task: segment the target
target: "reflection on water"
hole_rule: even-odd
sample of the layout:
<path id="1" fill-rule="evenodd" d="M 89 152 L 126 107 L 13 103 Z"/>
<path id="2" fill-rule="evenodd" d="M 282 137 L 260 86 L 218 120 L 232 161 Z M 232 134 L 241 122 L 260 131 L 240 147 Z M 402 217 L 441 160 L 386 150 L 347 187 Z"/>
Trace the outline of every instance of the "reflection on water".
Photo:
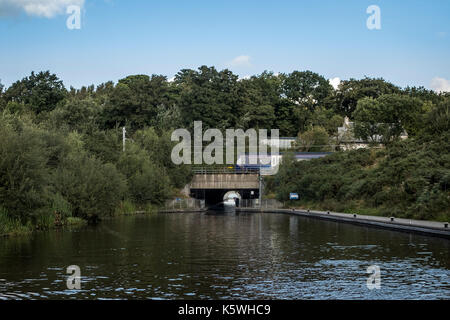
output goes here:
<path id="1" fill-rule="evenodd" d="M 43 298 L 60 299 L 128 298 L 141 299 L 206 299 L 210 298 L 289 299 L 450 299 L 450 241 L 441 239 L 335 223 L 279 214 L 238 214 L 226 212 L 175 214 L 159 214 L 151 216 L 125 217 L 103 222 L 98 226 L 69 231 L 59 230 L 36 234 L 31 237 L 0 239 L 0 299 L 39 299 Z M 381 289 L 369 291 L 366 286 L 366 268 L 372 264 L 381 267 Z M 68 290 L 66 268 L 71 265 L 78 265 L 81 269 L 81 290 Z"/>

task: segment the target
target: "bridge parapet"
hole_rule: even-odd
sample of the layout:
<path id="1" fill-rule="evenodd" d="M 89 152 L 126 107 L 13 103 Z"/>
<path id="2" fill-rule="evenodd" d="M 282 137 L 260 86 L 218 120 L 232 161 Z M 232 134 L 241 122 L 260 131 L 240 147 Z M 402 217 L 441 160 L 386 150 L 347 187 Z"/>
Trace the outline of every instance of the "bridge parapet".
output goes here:
<path id="1" fill-rule="evenodd" d="M 233 167 L 229 167 L 209 168 L 201 167 L 199 168 L 195 168 L 191 171 L 195 174 L 257 174 L 260 172 L 259 168 L 245 168 Z"/>
<path id="2" fill-rule="evenodd" d="M 190 187 L 192 189 L 237 189 L 235 190 L 244 189 L 259 189 L 259 174 L 250 172 L 245 174 L 229 173 L 194 173 L 194 175 Z"/>

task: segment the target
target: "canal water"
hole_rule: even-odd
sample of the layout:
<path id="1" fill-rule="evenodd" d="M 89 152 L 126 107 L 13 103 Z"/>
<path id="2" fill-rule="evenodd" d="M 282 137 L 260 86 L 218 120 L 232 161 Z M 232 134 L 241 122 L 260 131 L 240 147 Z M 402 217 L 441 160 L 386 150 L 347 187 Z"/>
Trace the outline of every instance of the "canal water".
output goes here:
<path id="1" fill-rule="evenodd" d="M 0 299 L 228 299 L 450 299 L 450 241 L 443 239 L 317 220 L 282 214 L 218 214 L 210 213 L 161 214 L 149 216 L 125 217 L 104 221 L 99 225 L 70 230 L 56 230 L 35 234 L 31 236 L 0 239 Z M 67 285 L 67 266 L 78 265 L 81 273 L 81 290 L 68 290 Z M 380 288 L 369 290 L 367 280 L 371 274 L 366 271 L 369 266 L 378 266 L 380 273 Z"/>

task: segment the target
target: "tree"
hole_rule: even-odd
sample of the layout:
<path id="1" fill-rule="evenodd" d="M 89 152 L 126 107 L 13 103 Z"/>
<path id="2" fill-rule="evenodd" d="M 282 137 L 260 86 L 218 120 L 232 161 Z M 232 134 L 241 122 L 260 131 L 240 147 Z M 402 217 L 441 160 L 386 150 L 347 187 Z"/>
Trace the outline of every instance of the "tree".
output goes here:
<path id="1" fill-rule="evenodd" d="M 10 101 L 22 103 L 32 110 L 37 114 L 55 109 L 59 102 L 63 100 L 67 92 L 62 81 L 55 75 L 47 71 L 45 72 L 40 72 L 36 74 L 32 71 L 30 76 L 26 77 L 19 81 L 15 82 L 12 86 L 8 88 L 4 94 L 4 98 L 7 102 Z"/>
<path id="2" fill-rule="evenodd" d="M 312 112 L 318 105 L 322 105 L 326 97 L 327 97 L 332 93 L 333 89 L 327 80 L 322 76 L 316 73 L 309 71 L 299 72 L 297 70 L 286 76 L 282 86 L 284 95 L 293 103 L 302 106 L 306 106 Z"/>
<path id="3" fill-rule="evenodd" d="M 275 75 L 271 72 L 265 71 L 260 75 L 254 76 L 248 79 L 239 80 L 240 91 L 242 94 L 242 107 L 241 118 L 237 120 L 237 126 L 244 129 L 253 128 L 257 129 L 258 128 L 271 129 L 275 124 L 275 110 L 279 107 L 282 102 L 281 93 L 281 85 L 283 81 L 283 75 Z"/>
<path id="4" fill-rule="evenodd" d="M 166 76 L 152 75 L 151 79 L 148 75 L 135 75 L 121 79 L 112 91 L 103 113 L 103 118 L 106 128 L 113 128 L 117 125 L 121 126 L 128 125 L 134 130 L 142 128 L 146 126 L 152 126 L 156 124 L 156 117 L 158 113 L 158 106 L 162 106 L 166 108 L 171 104 L 171 100 Z"/>
<path id="5" fill-rule="evenodd" d="M 244 128 L 244 129 L 253 128 L 257 130 L 260 129 L 271 129 L 274 122 L 275 118 L 274 108 L 270 105 L 262 105 L 260 106 L 250 105 L 243 106 L 244 114 L 238 123 L 241 125 L 238 125 Z"/>
<path id="6" fill-rule="evenodd" d="M 425 132 L 434 135 L 441 135 L 450 131 L 450 97 L 446 97 L 432 109 L 430 113 L 426 117 L 426 123 Z"/>
<path id="7" fill-rule="evenodd" d="M 316 126 L 303 133 L 299 134 L 298 138 L 299 144 L 301 151 L 309 152 L 312 151 L 319 151 L 328 150 L 329 137 L 325 128 L 318 126 Z"/>
<path id="8" fill-rule="evenodd" d="M 402 94 L 403 93 L 410 96 L 410 97 L 417 98 L 425 102 L 430 102 L 433 104 L 438 104 L 441 100 L 441 96 L 436 93 L 435 91 L 426 89 L 427 88 L 421 87 L 409 87 L 409 86 L 402 90 Z"/>
<path id="9" fill-rule="evenodd" d="M 61 164 L 53 174 L 53 181 L 55 188 L 71 205 L 73 215 L 94 222 L 98 221 L 98 217 L 112 215 L 125 194 L 126 190 L 126 182 L 123 175 L 119 173 L 113 164 L 103 164 L 100 160 L 93 157 L 80 150 L 79 152 L 71 152 L 68 156 L 64 158 Z"/>
<path id="10" fill-rule="evenodd" d="M 117 166 L 121 173 L 123 173 L 127 179 L 128 183 L 128 195 L 135 203 L 140 204 L 152 203 L 161 204 L 164 200 L 168 198 L 171 192 L 171 188 L 170 181 L 165 168 L 154 162 L 150 159 L 149 154 L 145 149 L 141 149 L 138 144 L 129 144 L 126 152 L 121 154 Z"/>
<path id="11" fill-rule="evenodd" d="M 239 85 L 241 86 L 243 95 L 244 103 L 246 105 L 253 105 L 257 106 L 264 105 L 269 105 L 275 107 L 281 103 L 282 99 L 282 85 L 286 75 L 280 74 L 275 75 L 273 72 L 264 71 L 262 74 L 252 77 L 248 79 L 243 79 L 239 81 Z"/>
<path id="12" fill-rule="evenodd" d="M 353 114 L 355 121 L 355 135 L 360 138 L 367 140 L 368 139 L 374 141 L 381 139 L 381 142 L 387 143 L 393 140 L 397 140 L 405 130 L 414 134 L 418 131 L 420 124 L 418 120 L 421 116 L 423 103 L 419 99 L 397 94 L 383 95 L 376 99 L 369 97 L 364 98 L 359 100 L 356 109 Z"/>
<path id="13" fill-rule="evenodd" d="M 41 132 L 29 124 L 14 117 L 4 116 L 0 118 L 0 201 L 1 205 L 10 214 L 19 219 L 24 223 L 40 208 L 45 205 L 46 190 L 48 183 L 48 171 L 46 166 L 48 159 L 47 151 L 40 136 Z"/>
<path id="14" fill-rule="evenodd" d="M 344 121 L 343 117 L 334 113 L 333 110 L 322 107 L 318 107 L 311 116 L 310 123 L 314 126 L 320 126 L 326 129 L 329 136 L 337 136 L 338 131 L 338 127 L 340 127 Z"/>
<path id="15" fill-rule="evenodd" d="M 407 135 L 414 136 L 422 129 L 424 122 L 424 115 L 427 110 L 427 105 L 423 103 L 423 101 L 417 98 L 399 94 L 386 94 L 381 96 L 377 99 L 380 103 L 382 108 L 382 122 L 394 124 L 390 127 L 391 135 L 396 138 L 406 131 Z"/>
<path id="16" fill-rule="evenodd" d="M 1 78 L 0 81 L 0 111 L 4 110 L 3 109 L 6 104 L 6 103 L 3 96 L 3 92 L 4 86 L 1 82 Z"/>
<path id="17" fill-rule="evenodd" d="M 226 69 L 219 72 L 213 67 L 201 66 L 197 71 L 186 69 L 181 70 L 176 76 L 174 83 L 180 95 L 179 106 L 185 127 L 189 128 L 193 128 L 193 122 L 198 120 L 203 122 L 203 129 L 216 128 L 224 130 L 235 126 L 242 113 L 242 88 L 238 83 L 238 76 Z"/>
<path id="18" fill-rule="evenodd" d="M 176 143 L 171 141 L 171 131 L 162 131 L 158 133 L 154 128 L 147 128 L 136 132 L 133 137 L 133 139 L 139 148 L 146 151 L 148 155 L 148 159 L 155 165 L 166 170 L 166 174 L 170 177 L 170 184 L 177 188 L 182 188 L 190 181 L 191 173 L 191 168 L 187 165 L 176 165 L 172 162 L 171 155 L 171 151 Z"/>
<path id="19" fill-rule="evenodd" d="M 275 117 L 274 126 L 280 130 L 280 136 L 296 136 L 299 130 L 299 114 L 297 110 L 297 106 L 290 104 L 288 100 L 284 100 L 275 110 Z"/>
<path id="20" fill-rule="evenodd" d="M 66 100 L 50 113 L 49 120 L 55 128 L 60 128 L 65 125 L 68 129 L 72 131 L 74 130 L 80 132 L 91 132 L 96 129 L 98 120 L 101 110 L 100 108 L 90 96 L 86 98 L 71 98 Z"/>
<path id="21" fill-rule="evenodd" d="M 381 114 L 382 112 L 380 104 L 377 100 L 371 97 L 366 97 L 359 100 L 356 109 L 353 113 L 353 116 L 355 120 L 355 124 L 354 131 L 355 137 L 360 138 L 366 141 L 377 142 L 379 136 L 383 133 L 379 123 L 380 119 L 383 118 Z"/>
<path id="22" fill-rule="evenodd" d="M 336 111 L 343 116 L 351 117 L 356 108 L 358 101 L 365 97 L 377 98 L 384 94 L 399 93 L 401 89 L 381 78 L 372 78 L 366 77 L 360 80 L 352 79 L 341 82 L 335 95 L 335 102 L 334 102 Z"/>
<path id="23" fill-rule="evenodd" d="M 157 113 L 155 121 L 155 127 L 160 131 L 164 131 L 164 130 L 181 128 L 183 125 L 183 121 L 180 108 L 175 103 L 167 107 L 163 105 L 159 105 L 157 108 Z"/>

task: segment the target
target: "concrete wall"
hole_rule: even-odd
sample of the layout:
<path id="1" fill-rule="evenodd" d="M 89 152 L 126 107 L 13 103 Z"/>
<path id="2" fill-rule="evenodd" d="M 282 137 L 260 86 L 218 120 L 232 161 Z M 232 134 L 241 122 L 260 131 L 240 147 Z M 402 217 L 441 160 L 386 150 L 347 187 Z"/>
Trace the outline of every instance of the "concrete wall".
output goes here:
<path id="1" fill-rule="evenodd" d="M 317 211 L 301 209 L 286 209 L 244 208 L 237 208 L 236 212 L 257 212 L 280 213 L 284 213 L 311 218 L 347 223 L 371 227 L 374 227 L 421 234 L 446 238 L 446 239 L 450 239 L 450 229 L 448 223 L 429 221 L 414 220 L 390 217 L 385 217 L 361 215 L 344 213 Z"/>
<path id="2" fill-rule="evenodd" d="M 193 178 L 190 187 L 192 189 L 254 189 L 258 189 L 259 185 L 258 174 L 196 174 Z"/>

